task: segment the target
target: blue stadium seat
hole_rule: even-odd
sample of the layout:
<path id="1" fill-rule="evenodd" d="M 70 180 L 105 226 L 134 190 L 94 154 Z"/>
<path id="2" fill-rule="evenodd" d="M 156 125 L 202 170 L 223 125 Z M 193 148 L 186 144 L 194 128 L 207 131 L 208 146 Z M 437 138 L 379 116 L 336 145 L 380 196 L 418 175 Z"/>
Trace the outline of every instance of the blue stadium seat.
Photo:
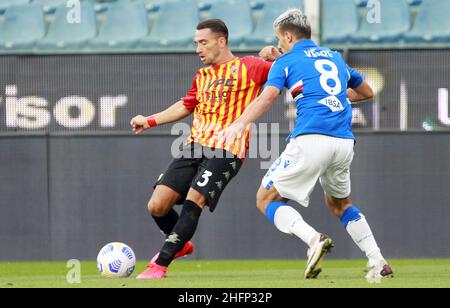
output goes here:
<path id="1" fill-rule="evenodd" d="M 130 3 L 126 4 L 120 2 L 110 6 L 106 14 L 106 19 L 100 29 L 97 37 L 90 41 L 90 47 L 95 49 L 116 48 L 124 49 L 137 47 L 136 46 L 139 40 L 147 35 L 148 29 L 148 18 L 147 13 L 143 5 L 138 3 Z"/>
<path id="2" fill-rule="evenodd" d="M 198 3 L 198 7 L 200 11 L 205 11 L 210 9 L 211 8 L 211 4 L 209 2 L 199 1 Z"/>
<path id="3" fill-rule="evenodd" d="M 345 43 L 349 41 L 352 34 L 358 31 L 359 18 L 357 8 L 355 5 L 354 0 L 322 0 L 322 15 L 321 19 L 322 25 L 322 42 L 331 44 L 336 43 Z M 341 17 L 345 15 L 345 19 Z"/>
<path id="4" fill-rule="evenodd" d="M 96 16 L 92 4 L 88 2 L 83 2 L 81 5 L 80 23 L 69 23 L 67 18 L 70 8 L 63 6 L 57 8 L 54 20 L 50 25 L 48 33 L 44 39 L 40 40 L 37 44 L 38 48 L 43 49 L 79 49 L 85 46 L 88 41 L 96 36 Z"/>
<path id="5" fill-rule="evenodd" d="M 224 1 L 222 0 L 197 0 L 199 10 L 202 11 L 209 11 L 211 8 L 214 2 L 220 1 Z M 265 1 L 263 0 L 257 0 L 260 1 Z M 246 0 L 241 0 L 244 1 L 248 1 Z"/>
<path id="6" fill-rule="evenodd" d="M 209 14 L 209 18 L 218 18 L 223 20 L 227 24 L 229 31 L 229 42 L 230 46 L 239 46 L 245 38 L 251 35 L 253 28 L 251 9 L 248 1 L 236 0 L 218 0 L 213 2 Z"/>
<path id="7" fill-rule="evenodd" d="M 417 6 L 422 4 L 423 0 L 408 0 L 408 3 L 413 6 Z"/>
<path id="8" fill-rule="evenodd" d="M 41 5 L 45 13 L 53 13 L 55 12 L 57 7 L 62 6 L 66 6 L 68 2 L 68 0 L 33 0 L 33 3 L 36 3 Z"/>
<path id="9" fill-rule="evenodd" d="M 265 2 L 264 5 L 261 17 L 257 23 L 254 32 L 248 37 L 244 38 L 245 44 L 251 46 L 272 45 L 277 43 L 275 37 L 273 28 L 273 24 L 276 18 L 285 11 L 290 8 L 295 8 L 304 9 L 304 4 L 303 0 L 271 0 Z"/>
<path id="10" fill-rule="evenodd" d="M 265 2 L 264 4 L 264 0 L 250 0 L 249 2 L 251 9 L 255 10 L 259 10 L 264 8 Z"/>
<path id="11" fill-rule="evenodd" d="M 450 1 L 434 0 L 423 0 L 420 11 L 418 13 L 415 23 L 411 31 L 404 36 L 408 42 L 450 42 L 450 20 L 449 16 L 450 8 Z"/>
<path id="12" fill-rule="evenodd" d="M 168 0 L 130 0 L 133 1 L 135 3 L 139 3 L 144 5 L 145 9 L 149 12 L 154 12 L 158 11 L 162 3 L 166 2 Z"/>
<path id="13" fill-rule="evenodd" d="M 170 47 L 180 47 L 193 46 L 193 39 L 195 30 L 200 20 L 196 0 L 184 0 L 182 1 L 171 1 L 161 4 L 159 11 L 159 15 L 155 21 L 151 31 L 150 35 L 141 40 L 141 47 L 147 48 Z"/>
<path id="14" fill-rule="evenodd" d="M 396 42 L 401 39 L 406 32 L 410 30 L 411 24 L 411 15 L 408 4 L 405 0 L 389 0 L 387 1 L 383 1 L 381 7 L 381 22 L 379 23 L 374 22 L 370 23 L 367 18 L 363 18 L 360 31 L 353 35 L 352 36 L 352 40 L 356 43 L 379 43 Z"/>
<path id="15" fill-rule="evenodd" d="M 356 5 L 359 7 L 366 7 L 368 3 L 368 0 L 354 0 Z"/>
<path id="16" fill-rule="evenodd" d="M 33 48 L 35 42 L 40 39 L 45 35 L 45 29 L 44 14 L 39 4 L 27 4 L 26 5 L 12 6 L 6 10 L 3 23 L 0 26 L 0 47 L 3 49 L 29 49 Z"/>
<path id="17" fill-rule="evenodd" d="M 100 14 L 103 13 L 104 13 L 108 10 L 111 5 L 115 5 L 122 2 L 122 3 L 127 4 L 132 0 L 80 0 L 83 2 L 90 2 L 93 6 L 95 11 Z"/>
<path id="18" fill-rule="evenodd" d="M 31 1 L 29 0 L 0 0 L 0 14 L 3 14 L 6 10 L 8 8 L 11 6 L 16 5 L 22 5 L 27 4 Z"/>
<path id="19" fill-rule="evenodd" d="M 359 7 L 366 7 L 368 4 L 369 0 L 355 0 L 356 5 Z M 408 4 L 414 6 L 419 5 L 421 4 L 423 0 L 407 0 Z"/>

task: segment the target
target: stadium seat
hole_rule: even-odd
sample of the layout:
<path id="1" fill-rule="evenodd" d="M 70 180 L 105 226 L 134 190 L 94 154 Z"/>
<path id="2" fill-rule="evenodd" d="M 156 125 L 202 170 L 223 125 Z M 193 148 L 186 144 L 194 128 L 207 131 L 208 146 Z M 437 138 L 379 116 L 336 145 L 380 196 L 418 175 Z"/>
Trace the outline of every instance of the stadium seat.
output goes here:
<path id="1" fill-rule="evenodd" d="M 248 1 L 236 0 L 218 0 L 213 2 L 209 14 L 209 18 L 218 18 L 224 20 L 229 29 L 229 42 L 230 46 L 238 46 L 242 43 L 244 39 L 251 35 L 253 28 L 251 9 Z"/>
<path id="2" fill-rule="evenodd" d="M 33 0 L 33 3 L 36 3 L 41 5 L 45 13 L 53 13 L 55 12 L 57 7 L 62 6 L 66 6 L 68 2 L 68 0 Z"/>
<path id="3" fill-rule="evenodd" d="M 108 10 L 111 5 L 115 5 L 121 2 L 125 4 L 127 4 L 132 0 L 80 0 L 83 2 L 90 2 L 93 6 L 96 13 L 100 14 L 104 13 Z"/>
<path id="4" fill-rule="evenodd" d="M 106 13 L 106 19 L 100 29 L 97 37 L 90 41 L 90 47 L 97 49 L 115 48 L 126 49 L 131 49 L 135 47 L 140 39 L 146 36 L 148 31 L 148 19 L 146 11 L 143 5 L 138 3 L 129 3 L 127 4 L 119 2 L 119 3 L 111 5 Z"/>
<path id="5" fill-rule="evenodd" d="M 264 0 L 250 0 L 249 3 L 252 10 L 260 10 L 264 8 L 264 4 L 265 6 Z"/>
<path id="6" fill-rule="evenodd" d="M 161 4 L 165 2 L 165 0 L 130 0 L 133 1 L 135 3 L 139 3 L 144 5 L 145 9 L 149 12 L 154 12 L 158 11 L 161 5 Z"/>
<path id="7" fill-rule="evenodd" d="M 449 16 L 450 8 L 450 1 L 434 0 L 423 0 L 421 8 L 416 18 L 416 21 L 411 31 L 404 36 L 408 42 L 450 42 L 450 20 Z"/>
<path id="8" fill-rule="evenodd" d="M 368 0 L 354 0 L 357 6 L 360 7 L 366 7 L 368 3 Z"/>
<path id="9" fill-rule="evenodd" d="M 36 4 L 25 4 L 27 5 L 11 6 L 6 10 L 3 23 L 0 26 L 0 45 L 2 49 L 29 49 L 33 48 L 35 42 L 40 39 L 45 35 L 45 28 L 44 15 L 40 5 Z"/>
<path id="10" fill-rule="evenodd" d="M 354 0 L 357 6 L 360 7 L 366 7 L 369 2 L 369 0 Z M 422 1 L 423 0 L 407 0 L 408 4 L 413 5 L 420 5 Z"/>
<path id="11" fill-rule="evenodd" d="M 13 5 L 22 5 L 27 4 L 31 1 L 29 0 L 0 0 L 0 14 L 3 14 L 6 10 L 8 8 Z"/>
<path id="12" fill-rule="evenodd" d="M 322 0 L 322 42 L 331 44 L 336 43 L 345 43 L 349 41 L 352 34 L 358 31 L 359 18 L 357 9 L 353 0 Z M 335 18 L 338 16 L 345 16 L 345 18 Z"/>
<path id="13" fill-rule="evenodd" d="M 50 25 L 48 33 L 44 39 L 40 40 L 37 44 L 38 48 L 43 49 L 57 49 L 74 48 L 78 49 L 84 47 L 87 41 L 95 37 L 96 33 L 96 16 L 92 4 L 88 2 L 83 2 L 81 5 L 80 23 L 69 23 L 67 20 L 68 11 L 71 9 L 64 6 L 57 8 L 54 20 Z"/>
<path id="14" fill-rule="evenodd" d="M 152 28 L 150 35 L 141 40 L 141 47 L 146 48 L 173 47 L 193 46 L 193 39 L 195 30 L 200 20 L 196 0 L 183 0 L 183 2 L 179 1 L 172 1 L 164 3 L 160 5 L 159 14 Z"/>
<path id="15" fill-rule="evenodd" d="M 408 3 L 413 6 L 417 6 L 422 4 L 423 0 L 408 0 Z"/>
<path id="16" fill-rule="evenodd" d="M 276 18 L 286 10 L 290 8 L 299 8 L 303 10 L 304 6 L 303 0 L 272 0 L 264 2 L 264 5 L 261 17 L 257 23 L 254 32 L 249 36 L 244 38 L 246 45 L 251 46 L 263 46 L 269 44 L 276 44 L 275 34 L 273 28 L 273 23 Z"/>
<path id="17" fill-rule="evenodd" d="M 356 5 L 359 7 L 366 7 L 368 5 L 369 1 L 370 0 L 355 0 Z M 422 2 L 422 0 L 407 0 L 408 4 L 413 6 L 420 5 Z"/>
<path id="18" fill-rule="evenodd" d="M 384 1 L 380 7 L 381 11 L 381 23 L 369 22 L 367 18 L 363 18 L 360 31 L 353 35 L 352 36 L 352 41 L 356 43 L 377 43 L 396 42 L 402 38 L 404 33 L 406 33 L 411 28 L 411 16 L 408 4 L 405 0 L 387 0 L 389 1 Z"/>

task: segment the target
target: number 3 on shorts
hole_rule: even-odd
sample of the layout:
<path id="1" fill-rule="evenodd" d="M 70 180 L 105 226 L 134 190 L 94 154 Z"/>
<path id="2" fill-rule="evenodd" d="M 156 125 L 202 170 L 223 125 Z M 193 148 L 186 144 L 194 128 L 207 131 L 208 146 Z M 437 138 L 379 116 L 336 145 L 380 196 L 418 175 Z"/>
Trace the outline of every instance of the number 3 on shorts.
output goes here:
<path id="1" fill-rule="evenodd" d="M 210 177 L 214 174 L 211 172 L 206 170 L 203 174 L 202 177 L 205 180 L 202 182 L 197 182 L 197 185 L 200 187 L 204 187 L 208 184 Z"/>

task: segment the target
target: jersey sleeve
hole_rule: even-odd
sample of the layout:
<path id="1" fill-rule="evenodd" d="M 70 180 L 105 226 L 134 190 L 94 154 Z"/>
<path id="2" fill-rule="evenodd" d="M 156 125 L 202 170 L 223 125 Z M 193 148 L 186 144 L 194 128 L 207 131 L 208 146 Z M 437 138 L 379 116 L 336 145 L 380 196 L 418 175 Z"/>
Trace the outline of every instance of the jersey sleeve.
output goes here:
<path id="1" fill-rule="evenodd" d="M 197 78 L 200 74 L 198 72 L 193 81 L 192 88 L 187 92 L 186 96 L 182 97 L 181 100 L 182 100 L 185 107 L 191 112 L 193 112 L 196 106 L 201 103 L 197 100 L 198 89 L 197 86 Z"/>
<path id="2" fill-rule="evenodd" d="M 286 74 L 287 68 L 283 62 L 278 59 L 274 63 L 269 73 L 267 83 L 266 81 L 265 87 L 270 86 L 272 86 L 277 88 L 282 92 L 283 92 L 287 79 L 287 72 Z"/>
<path id="3" fill-rule="evenodd" d="M 347 65 L 347 69 L 349 74 L 348 88 L 352 88 L 353 89 L 357 88 L 361 85 L 364 80 L 363 76 L 357 71 L 354 69 L 348 66 Z"/>
<path id="4" fill-rule="evenodd" d="M 269 72 L 272 66 L 272 62 L 270 62 L 263 60 L 263 59 L 251 56 L 250 56 L 242 58 L 243 63 L 247 66 L 247 68 L 248 76 L 257 84 L 262 85 L 266 82 L 269 74 Z"/>

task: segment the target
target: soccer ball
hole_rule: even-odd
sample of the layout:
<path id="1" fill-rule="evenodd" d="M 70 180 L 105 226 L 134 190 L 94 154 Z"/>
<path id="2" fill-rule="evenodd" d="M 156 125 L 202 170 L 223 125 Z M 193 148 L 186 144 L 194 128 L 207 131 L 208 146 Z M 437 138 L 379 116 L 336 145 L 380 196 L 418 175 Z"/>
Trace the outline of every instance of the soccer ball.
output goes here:
<path id="1" fill-rule="evenodd" d="M 130 247 L 125 244 L 116 242 L 105 245 L 100 251 L 97 258 L 97 266 L 101 276 L 113 278 L 118 277 L 129 277 L 133 272 L 135 268 L 136 263 L 136 259 L 135 255 L 133 251 Z"/>

